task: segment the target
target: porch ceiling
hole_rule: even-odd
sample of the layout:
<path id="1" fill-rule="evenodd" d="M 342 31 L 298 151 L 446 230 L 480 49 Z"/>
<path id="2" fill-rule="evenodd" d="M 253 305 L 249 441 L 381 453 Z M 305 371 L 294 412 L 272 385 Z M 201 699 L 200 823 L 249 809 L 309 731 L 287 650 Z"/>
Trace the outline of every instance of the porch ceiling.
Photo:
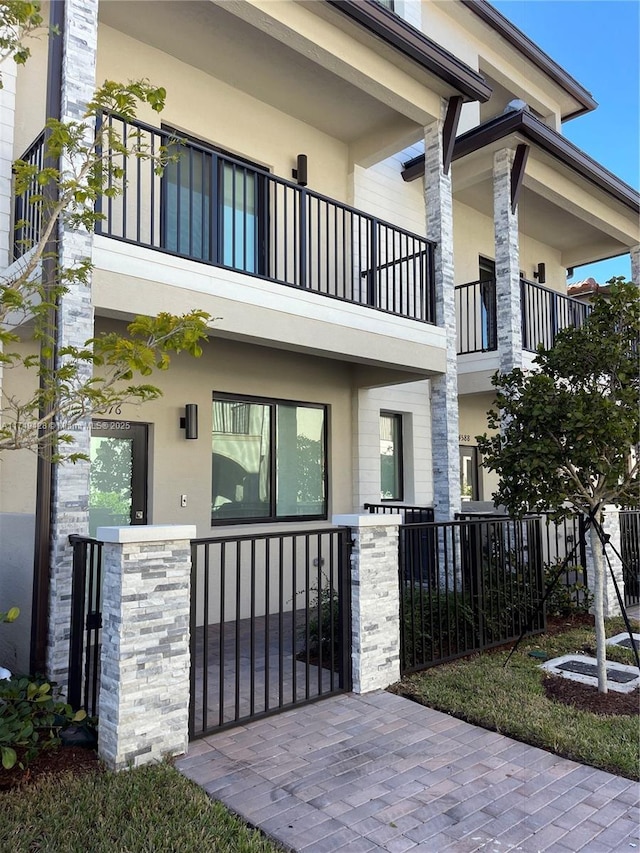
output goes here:
<path id="1" fill-rule="evenodd" d="M 302 35 L 298 39 L 291 22 L 279 19 L 282 4 L 275 2 L 261 8 L 251 3 L 226 2 L 222 4 L 205 0 L 120 0 L 100 4 L 100 20 L 107 25 L 170 55 L 346 143 L 355 143 L 373 135 L 387 134 L 395 128 L 402 145 L 413 128 L 417 137 L 435 103 L 434 94 L 403 67 L 393 68 L 390 62 L 371 51 L 371 70 L 383 63 L 401 78 L 404 85 L 398 86 L 364 75 L 351 56 L 334 56 L 319 45 L 314 55 Z M 311 11 L 296 6 L 292 14 L 307 16 L 307 25 L 328 29 L 328 38 L 332 36 L 331 24 L 320 19 Z M 291 39 L 285 39 L 288 28 L 294 33 Z M 398 66 L 408 63 L 399 57 Z"/>
<path id="2" fill-rule="evenodd" d="M 559 161 L 515 133 L 511 138 L 502 139 L 468 155 L 455 162 L 452 167 L 454 199 L 489 217 L 493 217 L 492 165 L 494 152 L 503 148 L 515 149 L 519 143 L 528 143 L 530 148 L 519 204 L 519 227 L 523 234 L 561 252 L 563 265 L 570 267 L 626 253 L 640 238 L 637 216 L 627 207 Z"/>

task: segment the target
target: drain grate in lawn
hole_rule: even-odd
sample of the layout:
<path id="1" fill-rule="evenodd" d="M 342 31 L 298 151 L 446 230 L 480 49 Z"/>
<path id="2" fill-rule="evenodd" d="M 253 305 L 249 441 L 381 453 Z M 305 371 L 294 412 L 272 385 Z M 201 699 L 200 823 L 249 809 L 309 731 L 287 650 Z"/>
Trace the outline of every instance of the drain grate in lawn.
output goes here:
<path id="1" fill-rule="evenodd" d="M 572 660 L 558 666 L 560 670 L 577 673 L 597 678 L 597 665 L 576 660 Z M 606 669 L 607 680 L 622 684 L 625 684 L 638 678 L 636 674 L 614 669 Z"/>
<path id="2" fill-rule="evenodd" d="M 613 645 L 629 649 L 633 649 L 634 644 L 636 648 L 640 649 L 640 634 L 633 633 L 631 638 L 628 633 L 621 633 L 607 639 L 606 644 L 609 645 Z"/>
<path id="3" fill-rule="evenodd" d="M 597 686 L 597 662 L 595 658 L 574 654 L 567 654 L 553 659 L 541 664 L 541 668 L 553 674 L 578 681 L 591 686 Z M 631 692 L 640 686 L 640 671 L 636 667 L 609 661 L 606 666 L 607 684 L 610 690 L 621 692 Z"/>

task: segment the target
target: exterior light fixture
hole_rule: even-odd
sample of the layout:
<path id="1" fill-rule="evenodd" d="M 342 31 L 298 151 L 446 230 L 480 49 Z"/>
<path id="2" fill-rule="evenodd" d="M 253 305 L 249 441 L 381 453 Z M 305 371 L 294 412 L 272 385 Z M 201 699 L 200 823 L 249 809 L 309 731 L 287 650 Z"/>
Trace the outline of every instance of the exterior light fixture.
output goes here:
<path id="1" fill-rule="evenodd" d="M 185 404 L 185 416 L 180 418 L 180 428 L 185 430 L 185 438 L 194 440 L 198 438 L 198 404 Z"/>
<path id="2" fill-rule="evenodd" d="M 539 284 L 544 284 L 546 281 L 546 269 L 544 263 L 539 263 L 536 270 L 534 270 L 533 275 L 536 280 L 537 280 Z"/>
<path id="3" fill-rule="evenodd" d="M 299 154 L 296 161 L 297 167 L 292 170 L 292 176 L 300 186 L 307 186 L 307 155 L 303 154 Z"/>

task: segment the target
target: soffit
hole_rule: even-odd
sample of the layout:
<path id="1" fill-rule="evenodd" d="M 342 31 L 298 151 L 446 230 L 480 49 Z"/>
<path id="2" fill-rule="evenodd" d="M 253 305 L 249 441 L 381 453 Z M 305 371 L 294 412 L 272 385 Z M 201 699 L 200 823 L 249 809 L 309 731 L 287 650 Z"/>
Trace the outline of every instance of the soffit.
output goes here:
<path id="1" fill-rule="evenodd" d="M 568 266 L 577 265 L 576 254 L 586 262 L 625 253 L 640 237 L 637 218 L 628 207 L 578 174 L 566 165 L 519 134 L 515 133 L 456 160 L 452 165 L 453 195 L 456 200 L 493 219 L 493 158 L 496 151 L 506 148 L 514 150 L 521 142 L 530 146 L 518 208 L 519 230 L 530 238 L 560 251 Z"/>
<path id="2" fill-rule="evenodd" d="M 406 133 L 406 116 L 400 115 L 400 109 L 381 101 L 276 38 L 230 11 L 243 12 L 242 4 L 209 2 L 198 0 L 120 0 L 99 4 L 100 20 L 105 24 L 170 55 L 342 141 L 350 143 L 382 129 L 391 127 L 402 118 Z M 421 106 L 410 119 L 417 120 L 421 114 Z M 411 64 L 401 58 L 397 64 Z"/>

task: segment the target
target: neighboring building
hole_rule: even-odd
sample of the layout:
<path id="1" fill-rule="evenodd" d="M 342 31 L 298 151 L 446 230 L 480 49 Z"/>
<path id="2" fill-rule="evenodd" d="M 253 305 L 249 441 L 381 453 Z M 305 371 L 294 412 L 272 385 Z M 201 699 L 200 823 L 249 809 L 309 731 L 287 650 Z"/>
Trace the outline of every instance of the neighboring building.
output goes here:
<path id="1" fill-rule="evenodd" d="M 87 533 L 102 523 L 195 523 L 199 535 L 219 534 L 326 525 L 334 514 L 355 512 L 382 499 L 434 507 L 437 520 L 452 519 L 464 500 L 490 501 L 493 480 L 480 467 L 475 436 L 485 428 L 493 371 L 528 365 L 539 342 L 551 343 L 555 329 L 581 321 L 585 307 L 566 297 L 566 268 L 630 252 L 635 276 L 640 266 L 639 194 L 561 136 L 563 123 L 597 107 L 591 95 L 484 0 L 356 0 L 239 0 L 233 3 L 204 0 L 57 0 L 60 29 L 49 58 L 46 39 L 36 42 L 26 66 L 3 68 L 0 180 L 0 269 L 12 264 L 11 162 L 35 143 L 59 93 L 62 119 L 76 117 L 100 80 L 146 78 L 167 88 L 167 107 L 160 117 L 149 109 L 139 116 L 142 132 L 157 145 L 174 132 L 187 139 L 183 157 L 159 178 L 149 170 L 131 174 L 126 196 L 104 206 L 106 220 L 96 235 L 62 234 L 62 257 L 91 255 L 94 265 L 90 287 L 66 295 L 59 308 L 60 340 L 78 343 L 106 329 L 121 329 L 133 315 L 201 308 L 217 318 L 201 360 L 178 356 L 167 374 L 155 377 L 165 396 L 154 402 L 100 417 L 77 438 L 93 462 L 54 466 L 51 487 L 38 473 L 34 454 L 6 453 L 0 468 L 0 603 L 21 606 L 26 626 L 31 610 L 33 565 L 38 579 L 33 661 L 44 660 L 53 678 L 64 674 L 71 573 L 70 533 Z M 28 666 L 28 637 L 15 646 L 16 625 L 0 634 L 0 660 L 14 669 Z M 180 425 L 187 404 L 197 406 L 197 439 L 190 440 Z M 2 378 L 6 394 L 18 390 L 21 378 L 8 371 Z M 58 51 L 63 51 L 60 86 L 53 77 Z"/>

